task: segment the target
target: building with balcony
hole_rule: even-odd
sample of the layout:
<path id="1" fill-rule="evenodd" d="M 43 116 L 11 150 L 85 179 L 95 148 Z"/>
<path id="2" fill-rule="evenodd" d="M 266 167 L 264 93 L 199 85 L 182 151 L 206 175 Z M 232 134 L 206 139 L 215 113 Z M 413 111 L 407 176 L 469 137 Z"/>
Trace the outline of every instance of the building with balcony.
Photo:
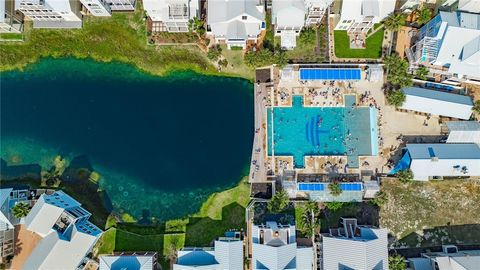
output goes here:
<path id="1" fill-rule="evenodd" d="M 220 0 L 212 0 L 207 2 L 207 35 L 213 37 L 216 43 L 226 44 L 228 49 L 235 47 L 240 47 L 244 49 L 247 47 L 247 43 L 255 44 L 261 31 L 265 29 L 265 22 L 264 18 L 265 14 L 263 2 L 256 0 L 240 0 L 236 1 Z"/>
<path id="2" fill-rule="evenodd" d="M 295 269 L 300 270 L 313 268 L 314 258 L 314 251 L 312 246 L 302 246 L 298 245 L 296 237 L 296 229 L 294 225 L 285 225 L 274 222 L 266 222 L 266 224 L 252 225 L 251 236 L 252 255 L 251 264 L 251 269 L 274 269 L 278 270 L 287 269 L 291 270 Z"/>
<path id="3" fill-rule="evenodd" d="M 100 229 L 87 220 L 92 215 L 81 206 L 81 204 L 62 191 L 57 191 L 50 195 L 42 194 L 25 219 L 26 229 L 42 237 L 42 239 L 35 247 L 23 266 L 23 269 L 76 269 L 83 262 L 85 257 L 90 251 L 102 233 Z"/>
<path id="4" fill-rule="evenodd" d="M 421 257 L 415 258 L 408 258 L 408 266 L 407 270 L 477 270 L 480 265 L 480 250 L 459 250 L 457 246 L 449 245 L 444 245 L 441 252 L 432 252 L 422 253 Z"/>
<path id="5" fill-rule="evenodd" d="M 394 0 L 343 0 L 342 3 L 340 19 L 334 30 L 346 30 L 350 34 L 366 34 L 375 24 L 380 22 L 394 12 L 396 1 Z"/>
<path id="6" fill-rule="evenodd" d="M 225 237 L 221 237 L 215 241 L 213 247 L 186 247 L 179 251 L 178 252 L 178 257 L 177 261 L 173 266 L 173 270 L 193 270 L 197 269 L 208 270 L 239 269 L 243 269 L 244 263 L 244 256 L 243 241 L 240 236 L 240 232 L 226 232 Z"/>
<path id="7" fill-rule="evenodd" d="M 143 6 L 148 16 L 147 21 L 147 31 L 152 33 L 161 32 L 189 32 L 189 20 L 199 17 L 199 0 L 143 0 Z"/>
<path id="8" fill-rule="evenodd" d="M 15 1 L 15 10 L 18 10 L 22 16 L 22 21 L 31 21 L 33 24 L 33 28 L 65 29 L 78 28 L 82 28 L 82 20 L 80 16 L 80 4 L 76 2 L 67 0 L 46 0 L 42 1 L 38 0 L 31 0 L 27 1 L 24 0 L 20 1 Z"/>
<path id="9" fill-rule="evenodd" d="M 430 76 L 434 77 L 443 82 L 458 85 L 462 82 L 480 84 L 480 50 L 480 14 L 469 13 L 460 11 L 454 12 L 447 12 L 441 11 L 431 21 L 421 28 L 416 37 L 416 41 L 406 53 L 412 69 L 421 66 L 426 66 L 430 71 Z"/>
<path id="10" fill-rule="evenodd" d="M 327 233 L 322 234 L 321 253 L 322 269 L 329 270 L 362 269 L 388 270 L 388 242 L 387 237 L 388 233 L 387 229 L 380 229 L 369 226 L 357 225 L 357 220 L 350 218 L 342 218 L 341 221 L 343 227 L 332 229 Z"/>
<path id="11" fill-rule="evenodd" d="M 274 26 L 275 36 L 280 36 L 281 42 L 281 47 L 285 49 L 291 49 L 296 47 L 296 38 L 300 33 L 304 26 L 312 26 L 320 23 L 328 7 L 332 4 L 333 0 L 287 0 L 283 1 L 273 1 L 272 6 L 272 23 Z"/>

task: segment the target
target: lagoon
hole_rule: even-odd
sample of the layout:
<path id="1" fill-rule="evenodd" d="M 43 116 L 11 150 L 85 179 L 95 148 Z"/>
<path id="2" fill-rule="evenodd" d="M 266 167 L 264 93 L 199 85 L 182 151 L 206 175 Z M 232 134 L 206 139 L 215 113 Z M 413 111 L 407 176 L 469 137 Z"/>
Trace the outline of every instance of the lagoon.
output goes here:
<path id="1" fill-rule="evenodd" d="M 164 77 L 155 77 L 141 72 L 131 66 L 119 63 L 99 63 L 91 60 L 61 59 L 46 58 L 24 70 L 1 73 L 1 142 L 0 149 L 1 157 L 11 164 L 39 163 L 45 167 L 49 166 L 54 157 L 59 154 L 70 160 L 82 154 L 101 175 L 100 188 L 106 190 L 115 210 L 120 213 L 128 213 L 139 219 L 145 210 L 153 217 L 160 220 L 175 218 L 196 212 L 202 203 L 212 193 L 235 185 L 246 172 L 251 152 L 253 133 L 253 85 L 246 80 L 233 78 L 207 76 L 185 71 L 172 73 Z"/>

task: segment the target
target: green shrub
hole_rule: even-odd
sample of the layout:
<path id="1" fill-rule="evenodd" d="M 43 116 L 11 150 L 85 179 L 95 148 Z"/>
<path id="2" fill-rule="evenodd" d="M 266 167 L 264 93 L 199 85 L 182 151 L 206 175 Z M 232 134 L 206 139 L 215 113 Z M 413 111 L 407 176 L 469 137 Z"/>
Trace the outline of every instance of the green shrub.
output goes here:
<path id="1" fill-rule="evenodd" d="M 335 202 L 326 202 L 325 205 L 326 208 L 331 211 L 334 212 L 338 210 L 343 207 L 345 203 L 343 202 L 339 202 L 333 201 Z"/>
<path id="2" fill-rule="evenodd" d="M 386 97 L 388 103 L 393 106 L 397 107 L 401 107 L 405 101 L 406 99 L 406 97 L 403 91 L 401 90 L 391 90 L 387 92 Z"/>
<path id="3" fill-rule="evenodd" d="M 406 268 L 405 258 L 400 255 L 392 255 L 394 256 L 389 256 L 389 269 L 392 270 L 405 270 Z"/>
<path id="4" fill-rule="evenodd" d="M 239 46 L 231 46 L 230 49 L 233 50 L 243 50 L 243 47 Z"/>
<path id="5" fill-rule="evenodd" d="M 328 186 L 329 189 L 331 194 L 334 196 L 339 196 L 343 192 L 341 188 L 340 189 L 340 184 L 338 183 L 330 183 Z"/>
<path id="6" fill-rule="evenodd" d="M 288 206 L 289 202 L 289 198 L 287 193 L 283 190 L 276 192 L 274 196 L 272 198 L 267 204 L 267 208 L 269 212 L 274 213 L 279 213 L 282 211 Z"/>
<path id="7" fill-rule="evenodd" d="M 407 183 L 413 181 L 413 172 L 409 169 L 405 169 L 400 171 L 396 174 L 399 180 L 403 183 Z"/>

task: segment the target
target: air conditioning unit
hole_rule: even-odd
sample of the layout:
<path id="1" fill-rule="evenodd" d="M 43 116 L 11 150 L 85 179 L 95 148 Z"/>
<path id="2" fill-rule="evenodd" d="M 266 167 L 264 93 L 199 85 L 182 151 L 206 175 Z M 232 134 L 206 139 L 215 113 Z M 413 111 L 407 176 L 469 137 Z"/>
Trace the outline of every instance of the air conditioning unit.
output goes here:
<path id="1" fill-rule="evenodd" d="M 453 245 L 443 245 L 442 248 L 443 252 L 447 254 L 459 253 L 458 252 L 458 247 Z"/>

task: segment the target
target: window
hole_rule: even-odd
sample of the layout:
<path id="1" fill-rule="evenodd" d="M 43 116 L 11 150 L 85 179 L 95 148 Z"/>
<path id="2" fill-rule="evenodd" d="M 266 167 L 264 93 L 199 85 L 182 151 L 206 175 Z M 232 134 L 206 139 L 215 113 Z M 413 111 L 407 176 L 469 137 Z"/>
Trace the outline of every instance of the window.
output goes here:
<path id="1" fill-rule="evenodd" d="M 242 16 L 242 20 L 247 20 L 247 16 Z"/>

